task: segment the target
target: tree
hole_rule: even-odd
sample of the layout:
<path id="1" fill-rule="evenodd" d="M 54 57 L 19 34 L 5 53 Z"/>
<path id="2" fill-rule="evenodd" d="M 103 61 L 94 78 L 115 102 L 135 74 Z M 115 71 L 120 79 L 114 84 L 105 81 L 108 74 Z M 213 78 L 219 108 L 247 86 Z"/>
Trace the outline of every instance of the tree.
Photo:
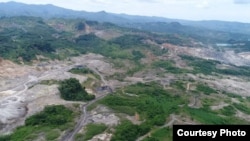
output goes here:
<path id="1" fill-rule="evenodd" d="M 66 100 L 72 100 L 76 101 L 87 100 L 91 100 L 95 98 L 96 97 L 92 95 L 88 95 L 88 94 L 85 89 L 85 88 L 82 87 L 79 81 L 80 80 L 78 80 L 74 78 L 71 78 L 67 79 L 61 82 L 59 88 L 58 88 L 60 92 L 62 98 Z"/>
<path id="2" fill-rule="evenodd" d="M 79 22 L 76 26 L 76 29 L 80 31 L 81 30 L 85 30 L 85 28 L 86 28 L 84 23 L 83 22 Z"/>

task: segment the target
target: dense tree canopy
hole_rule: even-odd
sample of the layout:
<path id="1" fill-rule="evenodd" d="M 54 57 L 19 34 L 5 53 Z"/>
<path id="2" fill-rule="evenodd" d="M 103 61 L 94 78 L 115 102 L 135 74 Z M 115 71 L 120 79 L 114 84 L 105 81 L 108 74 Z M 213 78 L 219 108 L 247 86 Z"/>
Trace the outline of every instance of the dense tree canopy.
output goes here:
<path id="1" fill-rule="evenodd" d="M 67 79 L 61 82 L 59 88 L 58 88 L 60 92 L 62 98 L 66 100 L 80 101 L 85 100 L 91 100 L 95 98 L 95 96 L 93 95 L 88 95 L 88 93 L 84 90 L 86 89 L 82 87 L 79 81 L 80 80 L 78 80 L 74 78 L 70 78 L 68 79 Z"/>

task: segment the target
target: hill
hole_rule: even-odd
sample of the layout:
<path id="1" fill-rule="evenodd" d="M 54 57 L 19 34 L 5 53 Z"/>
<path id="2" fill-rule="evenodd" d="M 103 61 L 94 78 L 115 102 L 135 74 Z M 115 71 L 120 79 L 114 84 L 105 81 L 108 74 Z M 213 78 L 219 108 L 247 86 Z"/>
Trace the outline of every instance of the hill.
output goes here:
<path id="1" fill-rule="evenodd" d="M 1 28 L 0 34 L 1 50 L 0 54 L 2 58 L 12 60 L 18 62 L 26 62 L 43 57 L 48 57 L 52 59 L 62 59 L 68 56 L 73 56 L 89 52 L 101 54 L 108 57 L 133 59 L 135 56 L 131 51 L 141 46 L 145 46 L 145 49 L 156 52 L 161 52 L 160 49 L 165 43 L 185 47 L 200 47 L 207 48 L 208 45 L 217 50 L 231 50 L 238 53 L 245 52 L 250 50 L 249 45 L 248 36 L 243 34 L 224 32 L 186 26 L 176 22 L 172 23 L 163 23 L 131 24 L 131 26 L 135 26 L 139 28 L 137 29 L 121 27 L 110 23 L 100 23 L 83 19 L 68 19 L 58 18 L 44 19 L 37 17 L 32 17 L 23 16 L 19 17 L 4 17 L 0 18 Z M 230 44 L 222 48 L 216 44 L 219 43 Z"/>
<path id="2" fill-rule="evenodd" d="M 59 17 L 64 18 L 83 18 L 87 20 L 97 21 L 102 22 L 109 22 L 121 25 L 121 26 L 125 26 L 128 24 L 136 24 L 160 22 L 169 23 L 174 22 L 178 22 L 184 25 L 189 26 L 209 29 L 212 30 L 216 30 L 220 31 L 233 33 L 250 34 L 250 24 L 248 23 L 231 22 L 219 21 L 192 21 L 177 19 L 172 19 L 160 17 L 135 16 L 123 14 L 108 13 L 104 11 L 97 12 L 77 11 L 67 9 L 59 7 L 52 5 L 29 5 L 21 3 L 11 2 L 5 3 L 0 3 L 0 17 L 7 16 L 5 17 L 16 16 L 31 16 L 47 18 Z"/>

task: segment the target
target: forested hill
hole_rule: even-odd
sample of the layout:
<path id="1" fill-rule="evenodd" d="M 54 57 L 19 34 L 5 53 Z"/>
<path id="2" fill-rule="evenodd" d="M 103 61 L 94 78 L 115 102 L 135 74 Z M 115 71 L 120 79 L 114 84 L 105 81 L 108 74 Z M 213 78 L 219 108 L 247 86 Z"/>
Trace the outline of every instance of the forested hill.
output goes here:
<path id="1" fill-rule="evenodd" d="M 55 59 L 64 59 L 70 56 L 75 56 L 80 54 L 84 54 L 89 52 L 101 54 L 107 57 L 114 58 L 130 59 L 131 60 L 141 58 L 142 54 L 138 51 L 136 51 L 137 48 L 149 50 L 153 51 L 154 53 L 161 52 L 160 48 L 146 42 L 146 40 L 150 40 L 159 44 L 166 42 L 177 45 L 192 45 L 191 40 L 189 41 L 183 37 L 176 37 L 171 34 L 156 34 L 117 26 L 110 23 L 100 23 L 93 21 L 89 21 L 82 19 L 64 19 L 60 18 L 46 19 L 32 17 L 21 16 L 17 17 L 1 18 L 0 21 L 1 28 L 0 33 L 0 55 L 2 58 L 11 60 L 17 62 L 29 62 L 40 58 Z"/>
<path id="2" fill-rule="evenodd" d="M 11 2 L 6 3 L 0 3 L 0 17 L 23 16 L 30 16 L 48 18 L 53 18 L 57 17 L 66 18 L 82 18 L 95 21 L 102 22 L 109 22 L 123 26 L 131 25 L 135 25 L 134 28 L 136 28 L 138 24 L 143 24 L 147 25 L 147 23 L 162 22 L 169 23 L 174 22 L 178 22 L 184 25 L 189 26 L 209 29 L 212 30 L 216 30 L 226 32 L 246 34 L 250 35 L 250 24 L 248 23 L 231 22 L 219 21 L 192 21 L 177 19 L 172 19 L 160 17 L 134 16 L 136 15 L 117 14 L 109 13 L 104 11 L 96 12 L 76 11 L 59 7 L 52 5 L 30 5 L 21 3 Z M 160 26 L 162 25 L 157 25 Z"/>
<path id="3" fill-rule="evenodd" d="M 1 27 L 0 34 L 0 56 L 3 58 L 12 60 L 18 62 L 22 61 L 27 62 L 37 58 L 37 54 L 54 59 L 62 59 L 69 55 L 77 55 L 90 52 L 101 54 L 108 57 L 117 58 L 127 58 L 132 59 L 134 58 L 133 49 L 140 48 L 145 48 L 156 51 L 159 50 L 159 46 L 164 43 L 168 43 L 172 45 L 194 47 L 201 43 L 204 44 L 213 44 L 217 42 L 222 42 L 226 43 L 230 41 L 236 42 L 246 42 L 246 46 L 240 46 L 239 53 L 241 50 L 248 51 L 249 49 L 249 41 L 247 40 L 248 36 L 243 34 L 239 34 L 209 30 L 185 26 L 178 23 L 152 23 L 145 27 L 145 24 L 141 24 L 142 29 L 127 28 L 118 26 L 111 23 L 100 23 L 83 19 L 71 19 L 55 18 L 47 19 L 23 16 L 16 17 L 4 17 L 0 18 L 0 23 Z M 156 26 L 159 24 L 163 26 Z M 147 32 L 149 31 L 155 31 L 153 32 Z"/>

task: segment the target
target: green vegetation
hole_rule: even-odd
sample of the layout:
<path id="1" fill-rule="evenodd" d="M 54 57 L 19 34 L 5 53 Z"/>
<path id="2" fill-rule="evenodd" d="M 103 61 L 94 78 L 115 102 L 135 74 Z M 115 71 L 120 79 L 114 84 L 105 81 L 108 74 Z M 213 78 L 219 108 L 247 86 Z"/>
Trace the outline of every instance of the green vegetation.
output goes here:
<path id="1" fill-rule="evenodd" d="M 140 59 L 145 57 L 146 56 L 142 53 L 141 52 L 141 51 L 136 50 L 132 50 L 133 60 L 140 60 Z"/>
<path id="2" fill-rule="evenodd" d="M 5 141 L 30 141 L 34 140 L 40 136 L 41 134 L 45 134 L 46 141 L 47 140 L 53 140 L 57 139 L 60 135 L 60 133 L 66 129 L 67 129 L 72 126 L 74 115 L 73 111 L 69 110 L 69 109 L 62 105 L 55 105 L 51 106 L 46 106 L 43 111 L 37 114 L 31 116 L 25 120 L 25 125 L 23 126 L 18 127 L 12 134 L 5 136 L 0 137 L 1 141 L 7 140 Z"/>
<path id="3" fill-rule="evenodd" d="M 76 141 L 86 141 L 91 139 L 96 135 L 103 133 L 107 128 L 108 127 L 104 124 L 91 124 L 93 123 L 89 124 L 86 126 L 86 130 L 85 134 L 77 134 L 75 138 Z"/>
<path id="4" fill-rule="evenodd" d="M 168 116 L 172 113 L 182 113 L 191 117 L 191 119 L 202 124 L 243 124 L 248 122 L 235 117 L 236 109 L 234 106 L 227 106 L 222 109 L 215 111 L 212 110 L 208 107 L 213 104 L 214 100 L 209 98 L 207 98 L 205 103 L 203 103 L 203 107 L 198 109 L 191 108 L 187 106 L 187 101 L 184 96 L 182 97 L 176 94 L 177 95 L 170 94 L 170 92 L 163 89 L 161 85 L 155 82 L 149 83 L 139 83 L 128 86 L 122 89 L 117 90 L 113 95 L 109 95 L 100 101 L 98 103 L 108 106 L 117 112 L 128 114 L 132 116 L 137 112 L 140 116 L 140 120 L 144 122 L 140 125 L 134 125 L 130 122 L 125 120 L 121 124 L 117 126 L 112 139 L 113 141 L 125 139 L 130 140 L 134 140 L 148 132 L 151 131 L 151 137 L 145 139 L 145 141 L 154 141 L 171 140 L 172 136 L 172 131 L 168 128 L 156 128 L 163 125 L 164 125 Z M 209 87 L 202 84 L 198 84 L 197 91 L 203 92 L 205 94 L 217 93 L 217 91 Z M 180 81 L 173 82 L 171 85 L 181 91 L 185 90 L 184 83 Z M 145 132 L 141 132 L 142 126 L 146 126 L 143 128 Z M 179 105 L 183 105 L 183 108 L 178 108 Z M 127 93 L 130 94 L 137 95 L 135 96 L 127 95 Z"/>
<path id="5" fill-rule="evenodd" d="M 171 82 L 171 86 L 177 88 L 178 90 L 182 90 L 182 91 L 186 90 L 184 83 L 185 85 L 185 83 L 181 81 L 176 81 L 172 83 Z"/>
<path id="6" fill-rule="evenodd" d="M 208 124 L 239 124 L 243 124 L 247 122 L 245 121 L 240 119 L 233 116 L 223 116 L 217 115 L 219 114 L 215 112 L 210 110 L 209 108 L 203 107 L 205 108 L 195 109 L 187 107 L 186 107 L 184 110 L 195 120 L 201 123 Z"/>
<path id="7" fill-rule="evenodd" d="M 108 77 L 111 79 L 114 79 L 119 81 L 123 81 L 124 79 L 125 77 L 126 79 L 126 74 L 124 73 L 120 73 L 116 72 L 112 75 Z M 128 70 L 128 74 L 132 75 L 136 72 L 134 70 L 134 73 L 131 69 L 129 72 Z"/>
<path id="8" fill-rule="evenodd" d="M 152 136 L 150 137 L 149 137 L 143 140 L 144 141 L 171 141 L 172 139 L 172 129 L 170 128 L 165 128 L 167 127 L 159 129 L 158 129 L 150 135 Z"/>
<path id="9" fill-rule="evenodd" d="M 45 137 L 47 141 L 53 141 L 57 139 L 60 135 L 60 131 L 59 131 L 55 129 L 56 130 L 53 130 L 47 133 Z"/>
<path id="10" fill-rule="evenodd" d="M 239 45 L 228 46 L 224 48 L 234 49 L 236 53 L 247 52 L 249 52 L 250 50 L 250 41 L 245 41 L 247 40 L 243 41 L 242 40 L 238 41 L 234 40 L 229 41 L 231 40 L 227 41 L 230 43 L 228 44 L 237 44 Z M 242 43 L 246 45 L 240 45 L 238 44 L 243 44 Z"/>
<path id="11" fill-rule="evenodd" d="M 84 90 L 86 89 L 82 87 L 79 81 L 80 80 L 78 80 L 74 78 L 71 78 L 67 79 L 61 82 L 59 88 L 58 88 L 60 92 L 61 97 L 66 100 L 78 101 L 82 101 L 91 100 L 95 98 L 95 96 L 94 95 L 90 95 Z"/>
<path id="12" fill-rule="evenodd" d="M 125 73 L 129 76 L 133 76 L 133 74 L 139 71 L 143 71 L 141 70 L 145 69 L 146 66 L 139 63 L 135 63 L 135 66 L 130 69 L 127 69 L 129 70 Z"/>
<path id="13" fill-rule="evenodd" d="M 100 104 L 106 105 L 108 106 L 117 112 L 125 113 L 133 116 L 137 112 L 140 116 L 140 120 L 145 120 L 142 125 L 134 127 L 138 125 L 132 125 L 131 123 L 125 122 L 123 126 L 121 123 L 121 128 L 114 134 L 119 134 L 114 137 L 115 140 L 120 140 L 131 137 L 131 141 L 135 139 L 140 135 L 144 135 L 138 131 L 126 131 L 133 129 L 142 128 L 141 126 L 145 126 L 145 133 L 155 126 L 159 126 L 164 125 L 168 116 L 172 113 L 178 113 L 178 105 L 185 103 L 183 98 L 179 96 L 170 94 L 165 90 L 163 89 L 161 85 L 155 82 L 151 82 L 146 84 L 140 83 L 128 86 L 123 90 L 119 90 L 115 93 L 111 95 L 106 96 L 104 99 L 100 100 Z M 128 93 L 136 95 L 138 96 L 130 96 L 122 93 Z"/>
<path id="14" fill-rule="evenodd" d="M 85 134 L 84 141 L 86 141 L 90 139 L 94 136 L 104 132 L 107 128 L 107 126 L 103 124 L 88 124 L 86 128 L 86 130 L 87 130 Z"/>
<path id="15" fill-rule="evenodd" d="M 218 73 L 229 75 L 240 76 L 250 76 L 250 67 L 244 66 L 232 66 L 235 68 L 231 69 L 222 69 L 218 70 Z"/>
<path id="16" fill-rule="evenodd" d="M 159 47 L 155 46 L 150 46 L 150 49 L 152 53 L 156 56 L 160 56 L 165 54 L 168 53 L 168 49 L 165 48 L 161 49 Z"/>
<path id="17" fill-rule="evenodd" d="M 43 55 L 47 57 L 54 58 L 59 58 L 57 57 L 59 56 L 54 53 L 59 46 L 55 46 L 60 42 L 64 43 L 68 41 L 60 39 L 55 40 L 55 38 L 50 35 L 55 34 L 61 34 L 56 31 L 56 30 L 52 28 L 48 25 L 43 22 L 41 18 L 29 17 L 14 17 L 10 18 L 5 18 L 0 20 L 1 24 L 5 27 L 1 30 L 0 43 L 1 43 L 0 50 L 0 56 L 4 58 L 13 60 L 14 61 L 18 61 L 23 60 L 24 62 L 28 62 L 36 58 L 36 55 Z M 20 28 L 15 27 L 7 26 L 10 22 L 16 24 L 16 26 L 20 26 Z"/>
<path id="18" fill-rule="evenodd" d="M 70 70 L 68 71 L 75 74 L 93 74 L 94 72 L 88 68 L 84 67 L 80 67 L 82 68 L 73 68 Z"/>
<path id="19" fill-rule="evenodd" d="M 127 97 L 121 97 L 117 95 L 113 94 L 115 95 L 109 95 L 105 97 L 105 98 L 100 101 L 101 104 L 107 105 L 113 109 L 118 112 L 125 113 L 129 115 L 135 115 L 133 114 L 137 111 L 136 110 L 134 107 L 137 103 L 136 104 L 136 100 L 135 98 Z"/>
<path id="20" fill-rule="evenodd" d="M 160 44 L 165 42 L 170 43 L 176 45 L 187 46 L 191 46 L 191 44 L 190 37 L 197 38 L 198 38 L 196 34 L 196 37 L 195 34 L 192 34 L 194 31 L 195 30 L 190 28 L 192 27 L 187 28 L 176 22 L 170 23 L 159 22 L 155 23 L 155 22 L 150 23 L 146 22 L 148 23 L 139 23 L 129 24 L 129 27 L 132 27 L 137 29 L 139 26 L 141 30 L 153 32 L 163 33 L 163 34 L 161 37 L 160 34 L 153 35 L 157 37 L 158 38 L 154 38 L 154 41 Z M 204 40 L 204 38 L 200 37 L 199 38 L 200 40 L 200 38 Z M 182 32 L 184 31 L 185 33 Z M 201 32 L 196 32 L 199 33 Z"/>
<path id="21" fill-rule="evenodd" d="M 138 48 L 148 46 L 141 41 L 144 37 L 141 35 L 135 35 L 129 34 L 113 39 L 109 41 L 104 40 L 91 33 L 83 35 L 77 36 L 80 32 L 86 28 L 85 26 L 88 22 L 93 28 L 104 29 L 117 29 L 122 30 L 122 28 L 117 27 L 117 26 L 105 23 L 101 23 L 86 21 L 79 19 L 73 19 L 69 20 L 63 19 L 54 19 L 44 20 L 40 18 L 30 17 L 13 17 L 9 18 L 4 18 L 0 19 L 2 29 L 0 32 L 0 56 L 6 59 L 9 59 L 18 62 L 29 62 L 36 59 L 36 55 L 42 55 L 50 59 L 65 59 L 66 57 L 73 56 L 90 52 L 101 54 L 107 57 L 114 59 L 121 59 L 138 60 L 144 57 L 144 54 L 139 50 L 134 48 Z M 62 21 L 65 23 L 63 29 L 60 29 L 59 25 L 61 25 Z M 15 27 L 10 25 L 15 22 Z"/>
<path id="22" fill-rule="evenodd" d="M 220 63 L 217 61 L 211 60 L 207 60 L 200 58 L 190 56 L 182 55 L 180 57 L 185 60 L 189 61 L 189 65 L 193 66 L 193 73 L 202 73 L 207 75 L 211 75 L 212 73 L 217 71 L 216 67 L 217 66 L 215 65 Z"/>
<path id="23" fill-rule="evenodd" d="M 146 38 L 142 37 L 144 36 L 135 35 L 131 35 L 127 34 L 128 35 L 121 36 L 112 40 L 111 42 L 115 44 L 122 46 L 120 47 L 125 49 L 128 48 L 132 48 L 140 46 L 140 47 L 144 47 L 146 45 L 141 41 Z"/>
<path id="24" fill-rule="evenodd" d="M 196 90 L 203 93 L 207 95 L 209 95 L 213 93 L 217 93 L 217 91 L 211 88 L 210 87 L 203 84 L 199 84 L 196 86 Z"/>
<path id="25" fill-rule="evenodd" d="M 201 73 L 207 75 L 211 75 L 215 73 L 223 74 L 226 75 L 243 76 L 250 76 L 250 67 L 242 66 L 230 66 L 233 68 L 227 69 L 219 69 L 215 66 L 221 64 L 219 61 L 211 60 L 207 60 L 200 58 L 184 55 L 180 55 L 180 57 L 184 60 L 188 61 L 189 65 L 190 65 L 194 68 L 193 69 L 192 73 Z"/>
<path id="26" fill-rule="evenodd" d="M 138 126 L 140 125 L 135 125 L 133 124 L 129 121 L 126 120 L 121 123 L 121 124 L 116 127 L 116 130 L 113 136 L 112 137 L 111 141 L 125 141 L 125 140 L 129 141 L 133 141 L 137 139 L 139 137 L 147 133 L 150 129 L 148 126 L 142 125 Z"/>
<path id="27" fill-rule="evenodd" d="M 162 128 L 170 114 L 184 115 L 199 123 L 206 124 L 237 124 L 246 123 L 246 121 L 238 119 L 235 115 L 238 110 L 246 114 L 250 114 L 249 102 L 250 98 L 245 99 L 232 93 L 223 92 L 226 99 L 220 99 L 219 94 L 215 95 L 218 91 L 204 84 L 198 83 L 195 90 L 185 91 L 187 81 L 182 81 L 186 78 L 183 74 L 187 73 L 211 75 L 218 75 L 218 74 L 250 77 L 250 67 L 243 67 L 230 65 L 226 66 L 217 61 L 204 59 L 183 55 L 180 56 L 193 70 L 178 68 L 173 60 L 155 60 L 150 58 L 165 58 L 162 55 L 167 53 L 168 49 L 160 49 L 160 45 L 166 43 L 184 46 L 194 45 L 194 37 L 198 41 L 211 42 L 208 40 L 218 41 L 214 37 L 209 39 L 193 34 L 183 34 L 179 29 L 187 28 L 177 23 L 172 23 L 168 24 L 160 23 L 154 24 L 150 24 L 143 28 L 154 28 L 158 30 L 167 29 L 168 34 L 164 34 L 150 33 L 138 30 L 124 29 L 109 23 L 100 23 L 92 21 L 87 21 L 79 19 L 48 19 L 44 20 L 40 18 L 30 17 L 16 17 L 14 18 L 1 18 L 0 21 L 1 28 L 0 33 L 0 56 L 6 59 L 10 59 L 17 62 L 23 62 L 28 63 L 37 58 L 37 54 L 46 57 L 38 61 L 48 61 L 51 59 L 63 59 L 67 57 L 74 56 L 91 52 L 103 55 L 106 59 L 111 60 L 116 68 L 123 71 L 119 71 L 108 78 L 122 81 L 128 76 L 132 76 L 137 72 L 143 71 L 149 69 L 157 70 L 156 75 L 161 75 L 167 73 L 175 74 L 177 79 L 180 73 L 183 80 L 176 80 L 170 84 L 171 89 L 165 90 L 160 84 L 155 82 L 149 83 L 139 83 L 128 86 L 119 89 L 113 94 L 108 95 L 97 103 L 90 105 L 87 110 L 91 110 L 100 104 L 110 107 L 114 112 L 126 114 L 132 116 L 137 114 L 142 124 L 135 125 L 129 121 L 122 119 L 120 124 L 115 129 L 112 141 L 134 140 L 150 131 L 152 136 L 143 141 L 160 141 L 171 140 L 172 129 L 168 128 Z M 47 140 L 58 140 L 62 132 L 71 128 L 73 123 L 74 113 L 70 110 L 63 106 L 48 106 L 41 112 L 26 119 L 25 126 L 18 127 L 13 134 L 0 137 L 0 141 L 33 141 L 42 136 Z M 58 84 L 61 98 L 74 101 L 86 101 L 94 99 L 95 95 L 89 95 L 84 88 L 93 88 L 100 85 L 100 76 L 93 71 L 85 67 L 79 67 L 73 68 L 68 72 L 81 75 L 87 75 L 88 79 L 82 85 L 78 80 L 74 78 L 67 79 L 63 81 L 51 80 L 43 80 L 39 84 L 49 85 Z M 103 124 L 88 124 L 84 134 L 76 134 L 75 140 L 89 140 L 94 136 L 107 130 L 108 127 Z M 117 30 L 118 37 L 104 40 L 93 33 L 88 34 L 84 31 L 88 25 L 95 31 L 103 31 L 106 35 L 106 29 Z M 202 101 L 202 107 L 195 109 L 187 106 L 190 95 Z M 211 110 L 209 106 L 222 101 L 231 104 L 218 110 Z M 231 98 L 235 98 L 239 99 L 240 103 L 232 103 Z M 148 63 L 142 64 L 140 61 L 147 56 Z M 249 43 L 242 49 L 249 50 Z M 165 28 L 157 26 L 159 25 L 167 25 Z M 176 35 L 171 33 L 176 31 Z M 194 84 L 196 80 L 191 80 Z M 74 109 L 80 105 L 75 105 Z"/>
<path id="28" fill-rule="evenodd" d="M 84 66 L 83 67 L 73 68 L 68 71 L 74 74 L 81 74 L 85 75 L 88 74 L 92 75 L 96 78 L 100 80 L 100 76 L 95 73 L 90 69 Z"/>
<path id="29" fill-rule="evenodd" d="M 227 123 L 223 118 L 218 116 L 217 114 L 213 113 L 212 112 L 207 110 L 208 109 L 200 109 L 186 108 L 186 109 L 192 117 L 193 118 L 202 123 L 209 124 L 225 124 Z"/>
<path id="30" fill-rule="evenodd" d="M 234 107 L 230 105 L 229 106 L 223 107 L 224 108 L 220 110 L 221 114 L 225 115 L 226 116 L 234 116 L 236 113 L 236 111 Z"/>
<path id="31" fill-rule="evenodd" d="M 209 109 L 209 106 L 214 105 L 219 102 L 220 102 L 220 99 L 217 97 L 213 98 L 209 97 L 211 98 L 205 97 L 207 98 L 203 98 L 201 99 L 203 107 L 207 107 L 205 108 Z"/>
<path id="32" fill-rule="evenodd" d="M 48 85 L 59 84 L 59 81 L 57 80 L 52 80 L 54 79 L 50 80 L 43 80 L 39 83 L 43 85 Z"/>
<path id="33" fill-rule="evenodd" d="M 234 93 L 230 93 L 223 91 L 221 92 L 229 97 L 234 98 L 242 99 L 242 96 L 238 95 Z"/>
<path id="34" fill-rule="evenodd" d="M 93 34 L 89 34 L 87 35 L 82 35 L 76 39 L 76 41 L 77 45 L 82 46 L 84 46 L 84 48 L 78 48 L 84 52 L 91 52 L 101 54 L 107 57 L 109 57 L 113 59 L 123 59 L 136 60 L 143 57 L 145 56 L 139 51 L 134 50 L 134 51 L 131 52 L 129 49 L 131 48 L 129 47 L 128 46 L 129 42 L 116 42 L 116 39 L 114 39 L 114 41 L 110 41 L 108 42 L 99 38 Z M 125 36 L 130 38 L 130 36 L 133 37 L 135 36 L 131 35 L 127 35 Z M 134 46 L 136 45 L 137 47 L 137 42 Z M 123 37 L 119 37 L 117 38 L 122 38 Z M 138 37 L 140 37 L 139 35 Z M 117 39 L 118 40 L 120 39 Z"/>
<path id="35" fill-rule="evenodd" d="M 173 63 L 174 62 L 168 61 L 156 61 L 154 62 L 153 63 L 153 67 L 156 68 L 162 68 L 166 70 L 167 72 L 176 74 L 183 73 L 187 72 L 188 71 L 180 68 L 175 67 Z"/>
<path id="36" fill-rule="evenodd" d="M 6 135 L 2 136 L 1 134 L 0 139 L 2 141 L 11 141 L 11 136 L 10 135 Z"/>
<path id="37" fill-rule="evenodd" d="M 83 82 L 85 83 L 81 84 L 85 86 L 84 87 L 88 88 L 93 89 L 97 87 L 100 87 L 101 86 L 101 82 L 95 78 L 91 77 L 93 76 L 88 76 L 87 80 Z"/>
<path id="38" fill-rule="evenodd" d="M 250 115 L 250 108 L 244 104 L 238 103 L 234 103 L 233 106 L 237 109 L 246 114 Z"/>
<path id="39" fill-rule="evenodd" d="M 46 126 L 48 127 L 53 126 L 58 126 L 66 123 L 72 120 L 72 111 L 71 111 L 67 109 L 63 106 L 62 105 L 59 105 L 55 106 L 49 106 L 45 107 L 45 108 L 42 112 L 35 115 L 33 115 L 30 117 L 25 121 L 25 125 L 30 126 Z"/>

